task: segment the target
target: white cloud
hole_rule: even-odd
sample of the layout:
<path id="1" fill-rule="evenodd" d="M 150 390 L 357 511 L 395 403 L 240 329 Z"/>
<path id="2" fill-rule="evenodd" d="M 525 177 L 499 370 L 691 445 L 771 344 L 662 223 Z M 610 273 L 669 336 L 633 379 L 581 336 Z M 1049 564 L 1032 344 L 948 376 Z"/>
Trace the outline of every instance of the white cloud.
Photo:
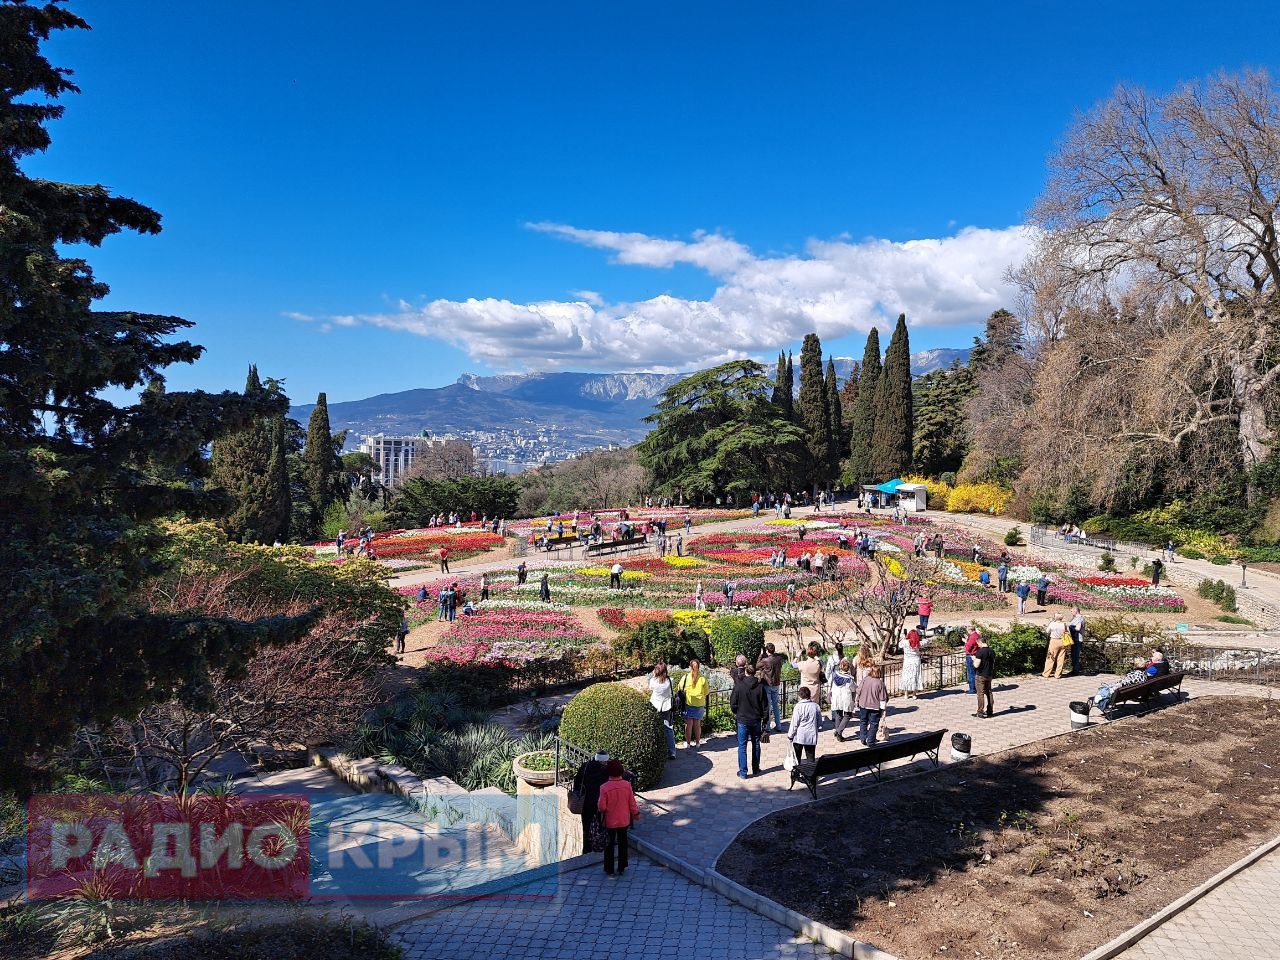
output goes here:
<path id="1" fill-rule="evenodd" d="M 1031 228 L 1018 226 L 998 230 L 967 228 L 950 237 L 897 242 L 877 239 L 810 241 L 802 255 L 756 257 L 747 246 L 719 233 L 696 232 L 689 241 L 658 238 L 639 233 L 587 230 L 561 224 L 537 223 L 529 228 L 593 248 L 613 251 L 613 262 L 662 269 L 685 263 L 703 270 L 720 283 L 708 300 L 692 300 L 664 294 L 642 301 L 609 303 L 594 291 L 575 291 L 575 300 L 520 303 L 492 298 L 401 303 L 391 312 L 320 319 L 343 326 L 364 323 L 445 340 L 467 351 L 472 358 L 496 369 L 622 369 L 677 370 L 773 351 L 813 330 L 826 339 L 886 326 L 904 312 L 912 326 L 976 323 L 1014 298 L 1005 278 L 1007 269 L 1026 257 L 1035 235 Z"/>

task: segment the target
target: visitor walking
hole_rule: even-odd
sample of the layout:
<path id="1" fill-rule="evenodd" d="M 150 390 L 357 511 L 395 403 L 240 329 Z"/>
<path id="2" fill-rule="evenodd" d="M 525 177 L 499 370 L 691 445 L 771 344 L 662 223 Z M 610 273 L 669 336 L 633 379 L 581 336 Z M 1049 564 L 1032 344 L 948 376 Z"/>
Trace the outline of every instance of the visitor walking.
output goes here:
<path id="1" fill-rule="evenodd" d="M 829 700 L 831 712 L 836 724 L 835 736 L 838 741 L 844 742 L 843 732 L 853 718 L 854 696 L 857 684 L 853 674 L 850 662 L 847 658 L 842 658 L 831 673 Z"/>
<path id="2" fill-rule="evenodd" d="M 1018 615 L 1024 615 L 1026 602 L 1030 593 L 1030 587 L 1028 583 L 1024 582 L 1019 582 L 1015 589 L 1015 594 L 1017 598 L 1017 611 Z"/>
<path id="3" fill-rule="evenodd" d="M 610 571 L 610 576 L 609 585 L 611 589 L 621 589 L 622 581 L 623 565 L 619 562 L 615 562 Z"/>
<path id="4" fill-rule="evenodd" d="M 882 667 L 873 664 L 868 675 L 859 685 L 856 700 L 859 716 L 859 732 L 858 739 L 866 746 L 874 745 L 884 715 L 888 704 L 888 692 L 882 678 Z"/>
<path id="5" fill-rule="evenodd" d="M 1157 556 L 1151 563 L 1151 582 L 1152 586 L 1159 586 L 1162 572 L 1164 565 L 1163 561 Z"/>
<path id="6" fill-rule="evenodd" d="M 1073 617 L 1068 623 L 1068 629 L 1071 639 L 1070 655 L 1071 661 L 1071 673 L 1075 675 L 1081 673 L 1081 660 L 1082 646 L 1085 635 L 1085 619 L 1079 606 L 1075 606 L 1073 610 Z"/>
<path id="7" fill-rule="evenodd" d="M 582 827 L 582 853 L 587 854 L 596 849 L 601 849 L 604 845 L 595 846 L 592 841 L 593 827 L 599 834 L 600 826 L 598 814 L 601 788 L 609 780 L 608 765 L 611 761 L 607 752 L 600 751 L 579 767 L 573 782 L 573 791 L 580 798 L 581 808 L 580 816 Z"/>
<path id="8" fill-rule="evenodd" d="M 821 719 L 821 694 L 824 678 L 820 656 L 820 645 L 816 642 L 811 642 L 807 645 L 805 658 L 801 659 L 797 666 L 800 684 L 809 688 L 814 704 L 818 709 L 819 719 Z"/>
<path id="9" fill-rule="evenodd" d="M 524 585 L 527 581 L 527 575 L 528 571 L 526 562 L 522 560 L 518 565 L 516 573 L 518 585 Z"/>
<path id="10" fill-rule="evenodd" d="M 766 694 L 756 675 L 754 666 L 746 662 L 736 679 L 730 698 L 730 705 L 736 720 L 738 748 L 738 777 L 745 780 L 748 776 L 747 759 L 747 744 L 751 745 L 751 775 L 758 775 L 760 771 L 761 731 L 763 723 L 768 714 L 769 708 Z"/>
<path id="11" fill-rule="evenodd" d="M 772 728 L 774 732 L 781 732 L 782 722 L 780 695 L 780 687 L 783 659 L 776 651 L 775 645 L 771 642 L 765 645 L 761 656 L 756 665 L 756 674 L 764 688 L 766 696 L 773 719 Z"/>
<path id="12" fill-rule="evenodd" d="M 686 748 L 692 748 L 700 745 L 702 733 L 702 722 L 706 715 L 707 698 L 709 691 L 709 681 L 701 673 L 698 659 L 691 659 L 688 671 L 682 678 L 679 689 L 683 694 L 685 702 L 685 738 Z"/>
<path id="13" fill-rule="evenodd" d="M 448 547 L 441 547 L 439 554 L 440 571 L 443 573 L 450 573 L 449 560 L 450 551 Z"/>
<path id="14" fill-rule="evenodd" d="M 922 670 L 921 652 L 922 646 L 922 640 L 919 631 L 914 628 L 906 632 L 899 645 L 903 655 L 901 687 L 909 700 L 915 698 L 922 688 L 921 676 Z"/>
<path id="15" fill-rule="evenodd" d="M 1174 543 L 1171 539 L 1167 541 L 1165 548 L 1166 558 L 1168 563 L 1173 563 L 1175 559 L 1175 548 Z"/>
<path id="16" fill-rule="evenodd" d="M 673 688 L 666 663 L 660 662 L 655 665 L 649 680 L 650 702 L 662 722 L 667 744 L 669 758 L 675 759 L 676 743 L 672 717 L 673 701 Z"/>
<path id="17" fill-rule="evenodd" d="M 971 658 L 975 666 L 976 682 L 977 710 L 974 716 L 978 718 L 990 718 L 994 713 L 992 686 L 994 671 L 994 654 L 983 636 L 979 635 L 977 641 L 978 650 Z M 985 699 L 985 714 L 983 708 Z"/>
<path id="18" fill-rule="evenodd" d="M 819 706 L 813 702 L 811 690 L 808 686 L 801 686 L 798 695 L 799 699 L 792 713 L 788 730 L 788 738 L 793 747 L 796 763 L 805 758 L 812 762 L 815 758 L 821 714 Z"/>
<path id="19" fill-rule="evenodd" d="M 405 652 L 405 642 L 410 630 L 407 618 L 402 617 L 402 621 L 397 633 L 395 653 L 402 656 Z"/>
<path id="20" fill-rule="evenodd" d="M 1056 613 L 1047 628 L 1049 640 L 1044 669 L 1042 676 L 1047 679 L 1052 675 L 1054 679 L 1060 679 L 1068 656 L 1068 651 L 1071 641 L 1061 613 Z"/>
<path id="21" fill-rule="evenodd" d="M 548 603 L 551 601 L 551 594 L 549 586 L 549 574 L 544 571 L 540 580 L 539 593 L 540 601 Z"/>
<path id="22" fill-rule="evenodd" d="M 624 768 L 619 760 L 611 759 L 607 765 L 608 781 L 600 788 L 599 801 L 599 811 L 606 834 L 604 857 L 604 871 L 606 875 L 622 877 L 628 865 L 628 830 L 640 813 L 631 783 L 624 779 Z M 615 875 L 615 851 L 617 870 Z"/>

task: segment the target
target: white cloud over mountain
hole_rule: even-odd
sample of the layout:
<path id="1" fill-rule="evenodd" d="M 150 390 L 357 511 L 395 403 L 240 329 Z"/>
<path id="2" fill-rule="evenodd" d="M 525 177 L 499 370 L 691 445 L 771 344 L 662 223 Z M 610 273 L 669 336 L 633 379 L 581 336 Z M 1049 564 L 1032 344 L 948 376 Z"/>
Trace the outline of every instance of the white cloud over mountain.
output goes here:
<path id="1" fill-rule="evenodd" d="M 802 255 L 760 256 L 738 241 L 718 233 L 697 232 L 688 240 L 672 240 L 642 234 L 583 229 L 562 224 L 536 223 L 530 229 L 611 253 L 613 262 L 662 269 L 685 263 L 706 272 L 719 283 L 709 300 L 687 299 L 665 294 L 634 302 L 610 302 L 594 291 L 577 291 L 574 299 L 521 303 L 503 299 L 434 300 L 421 305 L 401 302 L 393 312 L 317 319 L 322 323 L 363 323 L 446 340 L 493 369 L 591 369 L 676 371 L 745 356 L 765 354 L 814 330 L 825 339 L 885 326 L 905 312 L 911 326 L 975 323 L 1014 298 L 1005 278 L 1007 269 L 1025 258 L 1035 237 L 1032 229 L 1021 225 L 998 230 L 967 228 L 951 237 L 895 242 L 880 239 L 809 241 Z"/>

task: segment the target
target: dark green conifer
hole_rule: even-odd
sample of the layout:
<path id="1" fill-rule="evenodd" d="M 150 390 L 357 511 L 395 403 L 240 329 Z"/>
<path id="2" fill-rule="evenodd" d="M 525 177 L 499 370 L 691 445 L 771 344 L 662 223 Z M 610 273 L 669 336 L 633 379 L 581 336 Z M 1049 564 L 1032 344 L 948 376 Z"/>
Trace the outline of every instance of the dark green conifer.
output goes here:
<path id="1" fill-rule="evenodd" d="M 850 449 L 848 459 L 848 477 L 854 484 L 871 483 L 872 475 L 870 460 L 871 439 L 875 420 L 875 399 L 881 372 L 881 362 L 878 329 L 873 327 L 868 335 L 860 370 L 856 405 L 851 415 L 850 428 Z"/>
<path id="2" fill-rule="evenodd" d="M 910 471 L 913 459 L 913 404 L 911 387 L 910 354 L 909 338 L 904 315 L 900 315 L 888 348 L 875 395 L 875 420 L 871 438 L 870 461 L 872 475 L 879 482 L 902 476 Z"/>

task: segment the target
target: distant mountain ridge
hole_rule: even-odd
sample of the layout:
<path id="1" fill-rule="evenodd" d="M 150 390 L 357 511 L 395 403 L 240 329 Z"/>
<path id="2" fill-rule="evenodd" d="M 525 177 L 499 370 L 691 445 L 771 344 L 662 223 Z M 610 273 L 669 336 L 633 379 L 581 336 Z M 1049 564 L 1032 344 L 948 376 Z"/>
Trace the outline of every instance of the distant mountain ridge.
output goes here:
<path id="1" fill-rule="evenodd" d="M 480 433 L 527 437 L 546 437 L 545 445 L 557 455 L 601 446 L 634 444 L 649 431 L 643 419 L 652 412 L 661 393 L 687 374 L 565 372 L 492 375 L 462 374 L 455 383 L 436 388 L 421 388 L 328 404 L 332 429 L 349 431 L 351 447 L 362 437 L 375 434 L 416 435 L 425 430 L 435 435 Z M 912 354 L 912 373 L 916 376 L 968 360 L 969 350 L 942 348 Z M 305 425 L 314 405 L 293 406 L 289 415 Z M 835 358 L 838 377 L 847 378 L 854 361 L 850 358 Z M 494 440 L 493 449 L 502 448 L 502 440 Z"/>

